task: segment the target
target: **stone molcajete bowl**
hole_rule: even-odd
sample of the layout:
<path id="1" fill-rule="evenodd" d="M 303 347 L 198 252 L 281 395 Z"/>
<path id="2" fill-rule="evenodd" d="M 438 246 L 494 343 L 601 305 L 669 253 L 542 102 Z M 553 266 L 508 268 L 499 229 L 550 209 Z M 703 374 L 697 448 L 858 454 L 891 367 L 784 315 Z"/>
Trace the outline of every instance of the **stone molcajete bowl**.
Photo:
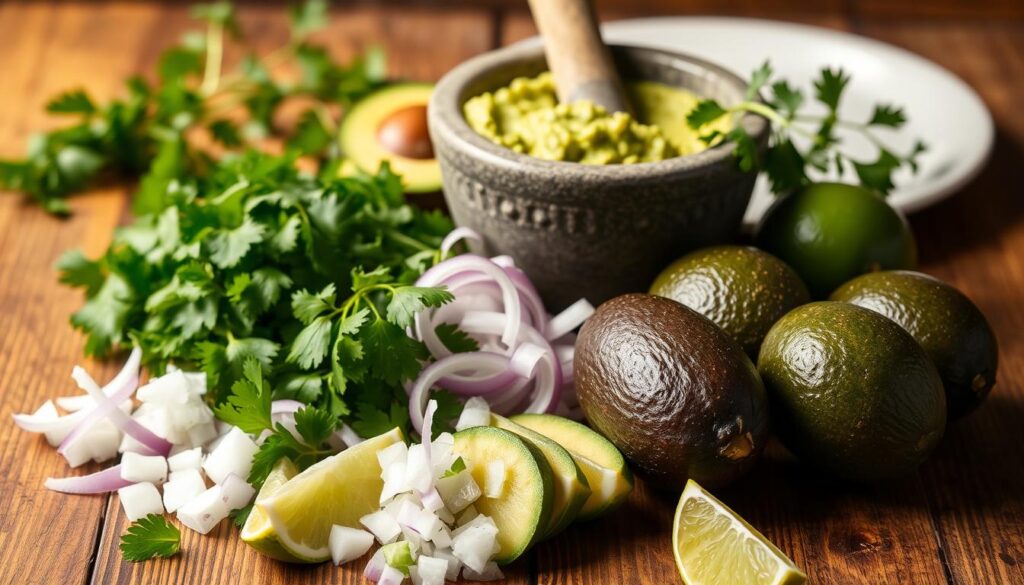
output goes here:
<path id="1" fill-rule="evenodd" d="M 449 72 L 437 85 L 428 109 L 430 134 L 442 169 L 445 198 L 456 224 L 472 228 L 484 236 L 486 253 L 511 255 L 536 285 L 551 310 L 557 310 L 584 296 L 595 305 L 624 292 L 646 290 L 657 273 L 676 257 L 691 249 L 728 240 L 738 234 L 756 175 L 739 171 L 728 143 L 697 154 L 659 162 L 624 165 L 590 165 L 542 160 L 519 154 L 490 142 L 468 127 L 461 108 L 470 97 L 505 86 L 516 77 L 537 75 L 547 69 L 542 46 L 521 45 L 498 50 L 467 61 Z M 611 49 L 619 72 L 625 78 L 657 81 L 686 89 L 728 105 L 743 100 L 746 84 L 734 74 L 702 60 L 661 50 L 612 45 Z M 747 116 L 741 122 L 762 146 L 768 138 L 768 125 L 761 117 Z"/>

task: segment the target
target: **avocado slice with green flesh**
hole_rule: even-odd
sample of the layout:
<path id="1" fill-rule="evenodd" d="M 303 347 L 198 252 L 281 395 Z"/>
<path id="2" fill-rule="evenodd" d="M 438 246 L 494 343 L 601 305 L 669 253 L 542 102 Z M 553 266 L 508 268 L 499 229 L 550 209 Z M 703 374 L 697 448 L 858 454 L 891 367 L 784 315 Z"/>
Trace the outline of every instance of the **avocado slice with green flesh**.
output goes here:
<path id="1" fill-rule="evenodd" d="M 578 515 L 581 509 L 591 494 L 591 489 L 585 476 L 568 451 L 552 439 L 499 415 L 492 414 L 491 425 L 511 432 L 535 446 L 543 455 L 552 470 L 554 478 L 554 497 L 551 518 L 541 539 L 547 539 L 565 529 Z"/>
<path id="2" fill-rule="evenodd" d="M 473 504 L 479 512 L 492 518 L 498 528 L 497 542 L 501 548 L 494 560 L 499 564 L 507 564 L 515 560 L 542 537 L 550 519 L 554 497 L 554 479 L 551 469 L 539 449 L 510 431 L 482 425 L 455 433 L 453 451 L 462 457 L 478 486 L 484 487 L 487 463 L 497 460 L 504 461 L 507 477 L 502 497 L 494 498 L 482 495 Z"/>
<path id="3" fill-rule="evenodd" d="M 511 417 L 511 421 L 546 437 L 562 446 L 568 451 L 588 482 L 591 492 L 578 513 L 578 520 L 588 520 L 604 514 L 614 509 L 624 501 L 633 488 L 633 476 L 623 456 L 611 442 L 587 426 L 563 417 L 547 414 L 522 414 Z"/>
<path id="4" fill-rule="evenodd" d="M 927 458 L 942 437 L 946 421 L 946 404 L 940 377 L 930 359 L 909 333 L 893 321 L 873 311 L 852 304 L 829 301 L 812 303 L 795 309 L 778 321 L 764 338 L 757 365 L 772 401 L 773 428 L 785 445 L 798 456 L 835 475 L 859 481 L 879 480 L 908 474 Z"/>
<path id="5" fill-rule="evenodd" d="M 387 86 L 365 97 L 352 106 L 341 122 L 339 137 L 342 154 L 363 170 L 372 173 L 376 171 L 382 162 L 388 162 L 392 170 L 401 175 L 406 192 L 420 194 L 440 192 L 441 188 L 441 172 L 430 142 L 427 129 L 426 108 L 433 90 L 433 84 L 401 83 Z"/>
<path id="6" fill-rule="evenodd" d="M 832 294 L 832 300 L 850 303 L 873 310 L 895 321 L 910 333 L 932 359 L 942 379 L 946 394 L 948 416 L 951 420 L 964 416 L 983 402 L 996 382 L 998 359 L 998 344 L 994 333 L 985 317 L 975 304 L 956 288 L 925 274 L 909 271 L 888 271 L 863 275 L 844 284 Z"/>
<path id="7" fill-rule="evenodd" d="M 751 359 L 756 359 L 761 342 L 769 329 L 780 317 L 792 309 L 810 301 L 808 289 L 794 270 L 777 258 L 754 247 L 727 245 L 701 249 L 682 257 L 663 270 L 651 286 L 650 293 L 677 301 L 710 319 L 740 343 Z"/>
<path id="8" fill-rule="evenodd" d="M 768 437 L 768 406 L 765 391 L 755 367 L 738 343 L 706 317 L 672 299 L 642 294 L 626 294 L 603 303 L 584 324 L 578 336 L 574 364 L 576 389 L 582 409 L 590 425 L 610 440 L 627 457 L 635 471 L 655 487 L 680 491 L 690 477 L 704 485 L 724 485 L 748 471 L 760 454 Z"/>

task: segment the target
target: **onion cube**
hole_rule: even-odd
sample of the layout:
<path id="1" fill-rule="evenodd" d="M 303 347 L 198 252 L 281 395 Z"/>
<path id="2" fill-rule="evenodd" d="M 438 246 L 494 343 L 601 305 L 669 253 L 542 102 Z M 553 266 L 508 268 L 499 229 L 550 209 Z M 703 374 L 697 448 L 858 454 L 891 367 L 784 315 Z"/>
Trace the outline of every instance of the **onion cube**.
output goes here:
<path id="1" fill-rule="evenodd" d="M 230 511 L 222 499 L 221 486 L 215 485 L 202 493 L 177 510 L 177 518 L 185 526 L 201 534 L 207 534 L 218 524 L 227 517 Z"/>
<path id="2" fill-rule="evenodd" d="M 405 577 L 403 573 L 397 569 L 386 564 L 383 568 L 380 578 L 377 582 L 378 585 L 401 585 Z"/>
<path id="3" fill-rule="evenodd" d="M 360 529 L 337 525 L 333 525 L 330 532 L 328 545 L 334 565 L 340 565 L 359 558 L 365 554 L 373 544 L 374 536 L 370 533 Z"/>
<path id="4" fill-rule="evenodd" d="M 181 451 L 171 456 L 166 461 L 171 472 L 180 471 L 193 469 L 197 470 L 201 469 L 203 460 L 202 448 L 198 447 Z"/>
<path id="5" fill-rule="evenodd" d="M 434 513 L 438 515 L 442 522 L 448 525 L 456 524 L 456 519 L 452 513 L 444 507 L 434 511 Z"/>
<path id="6" fill-rule="evenodd" d="M 163 483 L 167 478 L 168 462 L 163 456 L 147 456 L 132 452 L 126 452 L 122 457 L 120 466 L 122 479 L 133 482 L 140 482 Z"/>
<path id="7" fill-rule="evenodd" d="M 463 569 L 463 577 L 465 580 L 478 581 L 492 581 L 504 579 L 504 575 L 496 563 L 491 561 L 484 566 L 483 570 L 478 572 L 467 566 Z"/>
<path id="8" fill-rule="evenodd" d="M 481 494 L 480 488 L 467 469 L 454 475 L 437 480 L 436 487 L 449 511 L 456 514 L 477 500 Z"/>
<path id="9" fill-rule="evenodd" d="M 197 469 L 191 469 L 172 472 L 167 483 L 163 487 L 163 503 L 168 513 L 174 513 L 186 503 L 192 500 L 208 489 L 201 474 Z"/>
<path id="10" fill-rule="evenodd" d="M 419 492 L 426 492 L 432 487 L 433 479 L 433 471 L 429 463 L 429 458 L 427 453 L 422 444 L 413 444 L 409 449 L 404 476 L 404 484 L 409 489 L 415 490 Z"/>
<path id="11" fill-rule="evenodd" d="M 181 370 L 177 370 L 156 378 L 151 379 L 148 383 L 138 388 L 135 395 L 139 401 L 172 405 L 177 404 L 185 404 L 188 400 L 191 386 Z"/>
<path id="12" fill-rule="evenodd" d="M 54 421 L 59 420 L 60 416 L 52 400 L 46 400 L 31 416 L 40 422 L 47 421 Z M 65 429 L 56 429 L 44 432 L 47 442 L 54 447 L 58 447 L 73 427 L 69 426 Z"/>
<path id="13" fill-rule="evenodd" d="M 443 559 L 447 561 L 446 580 L 451 581 L 456 581 L 462 568 L 463 564 L 457 557 L 455 557 L 450 548 L 435 547 L 435 549 L 432 554 L 433 557 Z"/>
<path id="14" fill-rule="evenodd" d="M 368 514 L 360 518 L 360 523 L 366 527 L 377 539 L 380 544 L 388 544 L 395 541 L 401 533 L 401 528 L 396 518 L 383 509 L 378 511 Z"/>
<path id="15" fill-rule="evenodd" d="M 383 475 L 390 465 L 398 461 L 405 461 L 408 453 L 408 446 L 403 442 L 398 442 L 378 451 L 377 456 L 382 472 L 382 479 L 386 479 Z"/>
<path id="16" fill-rule="evenodd" d="M 491 558 L 496 541 L 498 530 L 496 526 L 490 518 L 480 515 L 468 524 L 456 530 L 452 542 L 452 553 L 474 571 L 480 573 L 484 572 L 487 563 Z"/>
<path id="17" fill-rule="evenodd" d="M 112 459 L 118 455 L 118 447 L 121 441 L 121 433 L 114 423 L 108 419 L 103 419 L 95 422 L 91 428 L 73 442 L 64 450 L 63 455 L 71 467 L 77 467 L 89 461 L 102 462 Z"/>
<path id="18" fill-rule="evenodd" d="M 424 493 L 420 494 L 420 498 L 423 508 L 432 512 L 436 512 L 444 509 L 444 502 L 436 488 L 431 488 L 430 490 Z"/>
<path id="19" fill-rule="evenodd" d="M 399 494 L 409 491 L 405 478 L 406 460 L 399 459 L 389 464 L 382 474 L 384 481 L 384 485 L 378 502 L 382 505 Z"/>
<path id="20" fill-rule="evenodd" d="M 479 426 L 488 426 L 490 423 L 490 408 L 488 403 L 483 399 L 479 397 L 473 397 L 466 401 L 464 408 L 456 424 L 456 430 L 461 431 L 467 428 Z"/>
<path id="21" fill-rule="evenodd" d="M 505 461 L 498 459 L 488 462 L 485 468 L 484 495 L 489 498 L 500 498 L 504 494 L 507 477 L 507 473 Z"/>
<path id="22" fill-rule="evenodd" d="M 418 535 L 427 536 L 434 534 L 441 525 L 440 519 L 433 513 L 427 510 L 422 509 L 417 505 L 409 501 L 404 501 L 399 509 L 397 519 L 400 525 L 405 526 L 415 531 Z"/>
<path id="23" fill-rule="evenodd" d="M 232 473 L 228 475 L 224 482 L 221 484 L 221 498 L 229 510 L 233 510 L 241 508 L 247 505 L 253 498 L 256 494 L 255 490 L 247 481 Z"/>
<path id="24" fill-rule="evenodd" d="M 150 514 L 162 514 L 164 510 L 159 492 L 154 484 L 144 482 L 127 486 L 118 490 L 118 495 L 127 518 L 133 522 Z"/>
<path id="25" fill-rule="evenodd" d="M 445 526 L 439 526 L 435 532 L 431 535 L 429 540 L 437 547 L 450 548 L 452 543 L 452 538 L 450 530 Z"/>
<path id="26" fill-rule="evenodd" d="M 252 458 L 259 448 L 253 440 L 241 429 L 234 427 L 219 443 L 216 448 L 207 457 L 203 465 L 203 469 L 208 477 L 218 484 L 223 482 L 229 474 L 233 473 L 240 477 L 248 477 L 252 464 Z"/>
<path id="27" fill-rule="evenodd" d="M 218 437 L 216 426 L 212 421 L 194 426 L 188 430 L 188 440 L 191 445 L 203 445 Z"/>
<path id="28" fill-rule="evenodd" d="M 446 578 L 449 563 L 446 559 L 423 555 L 418 557 L 416 567 L 416 578 L 413 579 L 414 585 L 444 585 Z"/>
<path id="29" fill-rule="evenodd" d="M 467 524 L 476 518 L 480 514 L 474 505 L 470 505 L 463 511 L 457 519 L 457 526 L 463 526 Z"/>

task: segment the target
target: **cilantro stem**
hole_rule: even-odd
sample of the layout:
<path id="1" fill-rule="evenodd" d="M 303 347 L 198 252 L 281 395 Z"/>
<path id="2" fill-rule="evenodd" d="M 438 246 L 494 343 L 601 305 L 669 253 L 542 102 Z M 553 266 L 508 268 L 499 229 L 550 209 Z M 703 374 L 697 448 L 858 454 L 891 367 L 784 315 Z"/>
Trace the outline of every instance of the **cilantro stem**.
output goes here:
<path id="1" fill-rule="evenodd" d="M 224 25 L 219 22 L 212 22 L 207 30 L 207 40 L 206 63 L 204 69 L 203 79 L 200 86 L 200 91 L 203 95 L 208 96 L 214 93 L 220 84 L 221 70 L 223 58 L 224 38 Z"/>
<path id="2" fill-rule="evenodd" d="M 394 241 L 420 251 L 432 251 L 436 249 L 420 241 L 399 232 L 393 229 L 387 229 L 384 233 Z"/>

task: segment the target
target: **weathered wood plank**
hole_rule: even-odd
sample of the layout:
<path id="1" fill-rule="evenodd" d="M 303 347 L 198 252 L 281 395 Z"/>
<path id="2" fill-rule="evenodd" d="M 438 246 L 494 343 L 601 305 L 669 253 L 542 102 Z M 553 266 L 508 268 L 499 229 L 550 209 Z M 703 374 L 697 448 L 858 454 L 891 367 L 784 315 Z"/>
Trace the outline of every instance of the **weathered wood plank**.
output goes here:
<path id="1" fill-rule="evenodd" d="M 953 578 L 958 583 L 1024 583 L 1024 465 L 1024 352 L 1024 190 L 1024 115 L 1020 108 L 1024 95 L 1024 27 L 991 24 L 939 23 L 881 23 L 865 25 L 865 33 L 923 54 L 957 73 L 976 89 L 992 111 L 997 127 L 997 142 L 990 164 L 962 194 L 912 217 L 912 224 L 919 239 L 923 269 L 954 284 L 972 298 L 988 316 L 1000 343 L 999 379 L 988 401 L 968 419 L 951 424 L 934 458 L 922 470 L 921 477 Z"/>

